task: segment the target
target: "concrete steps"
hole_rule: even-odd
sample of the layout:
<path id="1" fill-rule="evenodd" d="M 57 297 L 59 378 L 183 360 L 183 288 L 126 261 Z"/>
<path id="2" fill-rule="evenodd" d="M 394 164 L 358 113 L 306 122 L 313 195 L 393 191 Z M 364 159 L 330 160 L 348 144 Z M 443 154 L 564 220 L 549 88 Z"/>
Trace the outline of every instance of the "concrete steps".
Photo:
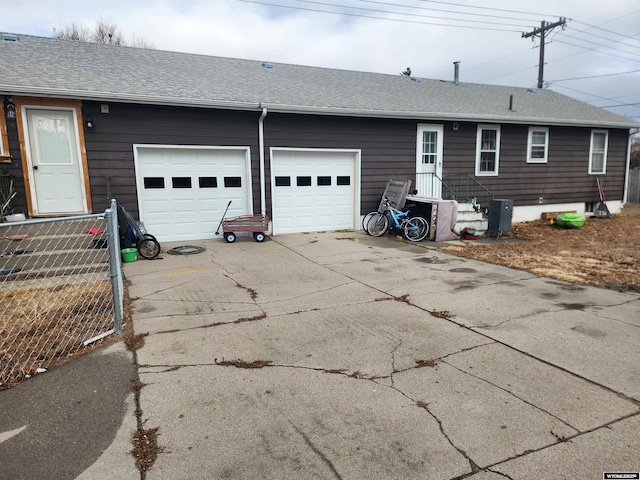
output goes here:
<path id="1" fill-rule="evenodd" d="M 458 203 L 458 212 L 456 224 L 456 228 L 458 232 L 462 232 L 465 228 L 469 230 L 474 230 L 483 234 L 485 233 L 488 227 L 488 220 L 481 212 L 477 212 L 473 204 L 467 203 Z"/>

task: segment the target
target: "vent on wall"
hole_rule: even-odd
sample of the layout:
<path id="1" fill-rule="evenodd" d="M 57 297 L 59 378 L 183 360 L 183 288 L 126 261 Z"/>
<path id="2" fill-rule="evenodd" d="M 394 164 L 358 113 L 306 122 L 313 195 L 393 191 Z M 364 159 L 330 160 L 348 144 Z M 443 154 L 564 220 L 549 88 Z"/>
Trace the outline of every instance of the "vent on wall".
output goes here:
<path id="1" fill-rule="evenodd" d="M 18 35 L 13 34 L 3 33 L 2 36 L 2 40 L 4 41 L 8 41 L 17 42 L 19 39 Z"/>

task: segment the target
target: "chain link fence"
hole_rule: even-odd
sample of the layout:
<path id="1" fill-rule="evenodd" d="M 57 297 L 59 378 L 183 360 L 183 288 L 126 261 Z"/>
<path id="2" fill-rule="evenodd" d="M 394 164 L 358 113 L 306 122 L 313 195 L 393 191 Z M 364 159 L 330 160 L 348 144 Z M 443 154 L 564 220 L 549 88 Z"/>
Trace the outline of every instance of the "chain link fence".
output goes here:
<path id="1" fill-rule="evenodd" d="M 55 362 L 78 355 L 94 342 L 112 333 L 121 331 L 122 307 L 122 281 L 116 212 L 116 208 L 109 208 L 105 214 L 0 224 L 0 389 L 6 388 L 24 379 L 44 371 Z"/>

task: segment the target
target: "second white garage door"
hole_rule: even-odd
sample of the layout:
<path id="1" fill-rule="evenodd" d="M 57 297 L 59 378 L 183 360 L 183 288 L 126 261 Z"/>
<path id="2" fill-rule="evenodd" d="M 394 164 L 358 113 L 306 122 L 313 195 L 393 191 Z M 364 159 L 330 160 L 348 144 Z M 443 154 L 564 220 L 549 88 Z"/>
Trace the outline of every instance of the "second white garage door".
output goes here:
<path id="1" fill-rule="evenodd" d="M 271 153 L 271 182 L 273 217 L 273 234 L 346 229 L 356 229 L 355 219 L 359 216 L 357 199 L 359 195 L 359 151 L 309 149 L 308 150 L 280 149 L 272 148 Z"/>
<path id="2" fill-rule="evenodd" d="M 153 146 L 135 145 L 134 149 L 136 176 L 140 217 L 149 233 L 157 237 L 159 241 L 179 241 L 212 238 L 228 203 L 233 201 L 226 216 L 250 214 L 251 184 L 248 148 Z"/>

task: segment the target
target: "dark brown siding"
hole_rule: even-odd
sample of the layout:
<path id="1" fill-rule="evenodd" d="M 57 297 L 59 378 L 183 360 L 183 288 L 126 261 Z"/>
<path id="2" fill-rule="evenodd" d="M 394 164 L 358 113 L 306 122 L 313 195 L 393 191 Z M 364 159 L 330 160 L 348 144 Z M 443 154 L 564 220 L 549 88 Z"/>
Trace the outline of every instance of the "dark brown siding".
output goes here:
<path id="1" fill-rule="evenodd" d="M 595 175 L 589 175 L 589 154 L 592 128 L 568 127 L 549 127 L 548 164 L 527 163 L 528 125 L 502 125 L 499 165 L 499 175 L 495 177 L 475 176 L 480 183 L 494 190 L 495 197 L 513 199 L 516 205 L 529 205 L 538 204 L 539 198 L 543 196 L 543 203 L 570 203 L 590 202 L 599 200 Z M 454 131 L 451 123 L 445 123 L 443 176 L 460 173 L 475 174 L 477 123 L 460 123 L 458 130 Z M 600 176 L 608 200 L 622 200 L 628 135 L 627 130 L 608 129 L 609 135 L 606 175 Z"/>
<path id="2" fill-rule="evenodd" d="M 278 114 L 269 114 L 265 120 L 265 135 L 267 194 L 268 211 L 271 209 L 270 194 L 270 166 L 269 148 L 274 147 L 361 149 L 361 213 L 376 209 L 388 179 L 415 181 L 416 145 L 417 125 L 415 121 L 374 119 L 342 117 Z"/>
<path id="3" fill-rule="evenodd" d="M 11 163 L 4 163 L 0 164 L 0 170 L 2 174 L 7 174 L 13 176 L 14 182 L 14 187 L 17 192 L 16 197 L 12 200 L 11 205 L 15 213 L 27 213 L 27 208 L 25 187 L 21 160 L 22 162 L 17 126 L 17 121 L 7 121 L 7 129 L 9 144 L 9 150 L 11 157 Z M 4 101 L 4 97 L 0 97 L 0 101 Z"/>
<path id="4" fill-rule="evenodd" d="M 96 212 L 108 207 L 108 196 L 115 197 L 137 216 L 137 200 L 133 151 L 133 144 L 220 146 L 250 146 L 254 198 L 253 205 L 254 211 L 259 211 L 259 171 L 258 124 L 259 112 L 240 112 L 206 109 L 109 103 L 109 114 L 100 114 L 100 102 L 83 102 L 83 118 L 92 117 L 94 127 L 90 130 L 85 128 L 85 136 L 93 205 Z"/>

